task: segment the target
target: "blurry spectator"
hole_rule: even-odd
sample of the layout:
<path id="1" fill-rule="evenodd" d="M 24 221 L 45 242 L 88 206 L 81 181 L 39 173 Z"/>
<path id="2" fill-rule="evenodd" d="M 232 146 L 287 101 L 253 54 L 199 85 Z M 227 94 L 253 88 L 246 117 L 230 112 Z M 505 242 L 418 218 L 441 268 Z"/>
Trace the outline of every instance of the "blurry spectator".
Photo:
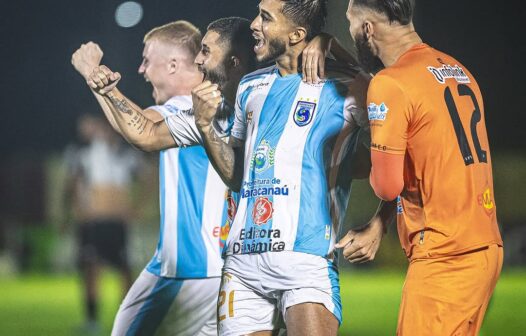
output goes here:
<path id="1" fill-rule="evenodd" d="M 103 263 L 111 265 L 121 273 L 124 294 L 132 284 L 132 277 L 127 256 L 128 220 L 134 213 L 131 200 L 131 187 L 135 173 L 139 165 L 139 157 L 137 152 L 122 143 L 120 138 L 101 118 L 87 114 L 80 117 L 78 123 L 78 143 L 67 146 L 64 155 L 64 162 L 66 174 L 66 180 L 64 194 L 64 210 L 67 214 L 65 223 L 76 223 L 76 232 L 78 247 L 78 264 L 83 279 L 86 317 L 85 332 L 96 333 L 100 330 L 97 320 L 99 297 L 98 274 Z"/>

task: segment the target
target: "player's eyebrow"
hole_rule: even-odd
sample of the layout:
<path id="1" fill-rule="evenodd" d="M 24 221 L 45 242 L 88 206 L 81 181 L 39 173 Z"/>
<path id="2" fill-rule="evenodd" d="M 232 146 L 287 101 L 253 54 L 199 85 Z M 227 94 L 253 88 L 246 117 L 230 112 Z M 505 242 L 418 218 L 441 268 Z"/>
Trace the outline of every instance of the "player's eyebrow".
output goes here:
<path id="1" fill-rule="evenodd" d="M 260 8 L 261 14 L 265 14 L 267 16 L 271 18 L 274 18 L 272 14 L 265 10 Z"/>
<path id="2" fill-rule="evenodd" d="M 259 5 L 257 7 L 260 12 L 260 14 L 264 14 L 269 17 L 271 18 L 275 18 L 274 17 L 271 13 L 266 10 L 262 8 L 261 9 L 261 4 L 257 4 Z"/>

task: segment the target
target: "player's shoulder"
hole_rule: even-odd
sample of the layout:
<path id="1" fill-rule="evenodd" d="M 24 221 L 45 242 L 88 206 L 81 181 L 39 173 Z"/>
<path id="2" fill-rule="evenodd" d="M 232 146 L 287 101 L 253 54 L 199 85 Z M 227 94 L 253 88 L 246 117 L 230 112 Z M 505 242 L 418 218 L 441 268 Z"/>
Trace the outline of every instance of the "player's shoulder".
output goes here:
<path id="1" fill-rule="evenodd" d="M 191 96 L 187 95 L 183 96 L 173 96 L 162 105 L 164 107 L 178 111 L 191 109 L 192 105 L 192 100 Z"/>
<path id="2" fill-rule="evenodd" d="M 192 100 L 191 96 L 187 95 L 188 96 L 174 96 L 169 99 L 162 105 L 157 105 L 151 106 L 146 110 L 151 110 L 156 112 L 160 114 L 164 118 L 168 117 L 168 116 L 180 113 L 182 111 L 188 110 L 192 108 Z"/>
<path id="3" fill-rule="evenodd" d="M 243 77 L 240 82 L 240 85 L 249 85 L 254 82 L 263 80 L 268 77 L 276 73 L 277 69 L 277 67 L 275 64 L 270 66 L 259 69 L 248 74 Z"/>
<path id="4" fill-rule="evenodd" d="M 347 63 L 340 62 L 330 58 L 327 58 L 326 61 L 325 71 L 326 75 L 326 82 L 333 83 L 337 85 L 352 86 L 356 86 L 363 87 L 366 89 L 371 79 L 371 75 L 362 70 L 359 66 Z"/>
<path id="5" fill-rule="evenodd" d="M 327 74 L 327 79 L 350 78 L 354 78 L 358 76 L 362 71 L 360 67 L 352 64 L 341 62 L 331 58 L 326 58 L 325 63 L 325 70 Z"/>

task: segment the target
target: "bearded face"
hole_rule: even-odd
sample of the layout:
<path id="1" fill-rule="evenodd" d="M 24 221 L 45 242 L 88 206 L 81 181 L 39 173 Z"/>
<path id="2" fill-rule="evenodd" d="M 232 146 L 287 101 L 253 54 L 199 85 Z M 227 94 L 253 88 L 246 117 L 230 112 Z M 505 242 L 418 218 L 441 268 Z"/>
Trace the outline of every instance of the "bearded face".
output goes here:
<path id="1" fill-rule="evenodd" d="M 365 71 L 369 73 L 375 73 L 382 69 L 384 66 L 379 57 L 376 56 L 372 50 L 370 45 L 366 37 L 365 33 L 359 33 L 355 39 L 356 46 L 358 54 L 358 60 L 360 64 Z"/>

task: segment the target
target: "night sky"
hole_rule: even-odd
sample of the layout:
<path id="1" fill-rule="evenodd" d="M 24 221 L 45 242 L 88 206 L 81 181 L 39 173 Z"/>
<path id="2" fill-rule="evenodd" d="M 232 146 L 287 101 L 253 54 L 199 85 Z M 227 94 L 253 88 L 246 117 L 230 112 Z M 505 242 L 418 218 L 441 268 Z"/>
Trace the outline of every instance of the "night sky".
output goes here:
<path id="1" fill-rule="evenodd" d="M 2 1 L 0 5 L 1 62 L 2 66 L 0 102 L 2 119 L 0 126 L 0 152 L 3 159 L 24 153 L 38 155 L 60 150 L 75 137 L 75 118 L 84 112 L 97 111 L 98 106 L 82 79 L 70 64 L 71 55 L 81 43 L 92 40 L 100 44 L 105 53 L 103 63 L 124 75 L 120 85 L 121 90 L 141 106 L 152 105 L 151 89 L 136 72 L 141 59 L 143 35 L 153 27 L 178 19 L 185 19 L 194 23 L 204 31 L 210 21 L 220 17 L 236 15 L 251 18 L 255 17 L 258 0 L 191 0 L 177 1 L 155 0 L 141 1 L 145 16 L 137 26 L 130 28 L 118 28 L 114 18 L 115 9 L 122 1 L 111 0 L 99 1 L 75 1 L 57 0 L 52 1 Z M 498 151 L 511 149 L 524 155 L 525 151 L 524 131 L 519 120 L 523 120 L 524 68 L 525 43 L 523 35 L 524 10 L 508 1 L 445 1 L 417 0 L 416 28 L 425 41 L 436 48 L 452 55 L 465 65 L 477 78 L 483 94 L 488 130 L 492 147 Z M 343 32 L 339 38 L 349 38 Z M 346 25 L 341 30 L 346 32 Z"/>

